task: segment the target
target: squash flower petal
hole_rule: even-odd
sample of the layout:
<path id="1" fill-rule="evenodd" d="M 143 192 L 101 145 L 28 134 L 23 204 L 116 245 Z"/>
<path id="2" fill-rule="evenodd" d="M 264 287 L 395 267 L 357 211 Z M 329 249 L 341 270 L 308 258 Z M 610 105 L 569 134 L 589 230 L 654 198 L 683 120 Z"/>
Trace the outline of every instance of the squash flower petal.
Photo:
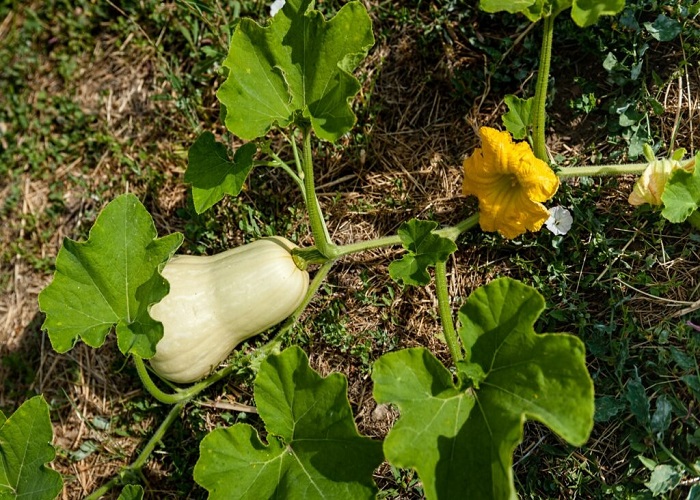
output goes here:
<path id="1" fill-rule="evenodd" d="M 663 203 L 661 198 L 668 180 L 674 171 L 680 169 L 684 169 L 689 172 L 692 172 L 695 166 L 693 161 L 684 164 L 677 160 L 671 159 L 664 159 L 651 161 L 635 184 L 633 191 L 629 194 L 628 202 L 635 207 L 647 203 L 654 206 L 661 206 Z"/>
<path id="2" fill-rule="evenodd" d="M 513 143 L 510 133 L 483 126 L 479 131 L 482 142 L 482 148 L 477 148 L 469 158 L 465 159 L 463 165 L 464 170 L 463 195 L 476 195 L 479 201 L 480 225 L 483 231 L 497 231 L 507 238 L 512 239 L 528 231 L 538 231 L 549 217 L 549 211 L 541 204 L 553 197 L 559 186 L 559 179 L 545 162 L 536 158 L 529 145 L 525 142 Z"/>

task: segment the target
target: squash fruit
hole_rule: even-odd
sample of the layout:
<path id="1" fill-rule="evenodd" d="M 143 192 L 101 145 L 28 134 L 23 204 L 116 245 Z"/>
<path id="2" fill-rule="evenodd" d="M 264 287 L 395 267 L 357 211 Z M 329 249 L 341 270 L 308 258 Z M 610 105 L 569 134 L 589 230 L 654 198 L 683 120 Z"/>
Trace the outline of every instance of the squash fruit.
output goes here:
<path id="1" fill-rule="evenodd" d="M 156 355 L 149 360 L 152 367 L 159 376 L 177 383 L 194 382 L 206 376 L 221 363 L 240 342 L 264 331 L 285 319 L 301 304 L 309 288 L 309 274 L 295 265 L 290 252 L 296 246 L 280 236 L 263 239 L 211 256 L 176 255 L 168 261 L 161 272 L 170 285 L 170 292 L 159 302 L 152 305 L 149 312 L 152 318 L 163 323 L 164 335 L 156 346 Z"/>

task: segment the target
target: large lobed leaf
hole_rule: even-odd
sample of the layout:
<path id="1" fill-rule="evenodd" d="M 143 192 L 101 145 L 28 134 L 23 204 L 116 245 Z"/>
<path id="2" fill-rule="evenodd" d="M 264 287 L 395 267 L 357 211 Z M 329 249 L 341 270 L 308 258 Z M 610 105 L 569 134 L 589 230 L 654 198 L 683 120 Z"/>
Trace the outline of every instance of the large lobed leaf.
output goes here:
<path id="1" fill-rule="evenodd" d="M 557 15 L 564 10 L 571 8 L 571 17 L 580 27 L 586 27 L 596 24 L 602 15 L 615 15 L 624 8 L 625 0 L 481 0 L 479 5 L 481 10 L 492 13 L 503 11 L 511 13 L 521 13 L 534 22 L 546 16 Z"/>
<path id="2" fill-rule="evenodd" d="M 190 148 L 188 155 L 188 166 L 185 176 L 185 181 L 191 183 L 194 206 L 197 213 L 202 213 L 220 201 L 225 195 L 236 196 L 240 193 L 245 181 L 253 167 L 253 157 L 258 149 L 254 143 L 248 143 L 240 147 L 234 155 L 233 160 L 229 159 L 227 150 L 225 145 L 216 141 L 214 135 L 210 132 L 203 132 Z"/>
<path id="3" fill-rule="evenodd" d="M 25 498 L 39 500 L 56 498 L 62 489 L 63 483 L 59 473 L 46 467 L 45 464 L 53 460 L 55 452 L 51 444 L 53 429 L 50 419 L 48 405 L 42 396 L 36 396 L 23 403 L 8 419 L 0 411 L 0 499 L 8 499 Z"/>
<path id="4" fill-rule="evenodd" d="M 263 136 L 274 124 L 284 128 L 291 123 L 309 120 L 318 137 L 334 142 L 354 125 L 355 118 L 348 101 L 359 91 L 360 85 L 351 73 L 374 43 L 370 19 L 363 5 L 357 1 L 346 3 L 330 21 L 325 21 L 320 13 L 313 10 L 313 0 L 288 0 L 266 28 L 249 19 L 242 19 L 233 35 L 229 53 L 223 65 L 229 69 L 229 76 L 216 94 L 226 109 L 225 123 L 228 129 L 239 137 L 249 140 Z"/>
<path id="5" fill-rule="evenodd" d="M 247 499 L 274 498 L 307 499 L 349 499 L 372 498 L 377 491 L 372 479 L 372 473 L 382 460 L 381 444 L 360 435 L 357 431 L 347 396 L 347 381 L 343 375 L 335 373 L 323 378 L 309 367 L 308 359 L 300 348 L 292 347 L 277 355 L 271 355 L 263 362 L 256 378 L 254 391 L 259 413 L 266 426 L 268 444 L 263 444 L 254 428 L 246 424 L 237 424 L 225 429 L 216 429 L 204 438 L 200 446 L 200 457 L 195 467 L 194 476 L 196 482 L 208 490 L 212 499 Z"/>
<path id="6" fill-rule="evenodd" d="M 105 206 L 92 227 L 86 243 L 65 239 L 56 259 L 56 270 L 53 280 L 39 295 L 39 307 L 47 315 L 42 327 L 47 331 L 54 349 L 61 353 L 70 350 L 79 338 L 92 347 L 101 346 L 110 330 L 116 325 L 118 345 L 122 353 L 134 353 L 144 358 L 153 357 L 156 344 L 163 334 L 162 324 L 151 319 L 147 311 L 148 307 L 162 299 L 169 292 L 168 284 L 158 271 L 159 267 L 169 259 L 182 242 L 182 235 L 176 233 L 158 239 L 152 218 L 133 193 L 120 196 Z"/>
<path id="7" fill-rule="evenodd" d="M 574 0 L 572 4 L 572 9 L 571 16 L 575 23 L 582 27 L 588 27 L 596 24 L 601 16 L 608 15 L 614 15 L 622 11 L 625 5 L 625 0 Z"/>
<path id="8" fill-rule="evenodd" d="M 593 425 L 593 386 L 585 365 L 584 346 L 578 338 L 564 334 L 536 334 L 532 326 L 544 308 L 544 300 L 535 290 L 512 279 L 503 278 L 475 291 L 460 310 L 461 327 L 459 333 L 471 358 L 458 367 L 461 383 L 455 383 L 451 374 L 428 350 L 422 348 L 410 349 L 384 355 L 375 364 L 373 374 L 375 399 L 381 403 L 394 403 L 400 408 L 401 416 L 385 440 L 384 449 L 387 458 L 394 466 L 415 468 L 422 480 L 427 498 L 516 499 L 512 473 L 512 453 L 522 440 L 524 420 L 532 419 L 542 422 L 571 444 L 580 445 L 586 441 Z"/>

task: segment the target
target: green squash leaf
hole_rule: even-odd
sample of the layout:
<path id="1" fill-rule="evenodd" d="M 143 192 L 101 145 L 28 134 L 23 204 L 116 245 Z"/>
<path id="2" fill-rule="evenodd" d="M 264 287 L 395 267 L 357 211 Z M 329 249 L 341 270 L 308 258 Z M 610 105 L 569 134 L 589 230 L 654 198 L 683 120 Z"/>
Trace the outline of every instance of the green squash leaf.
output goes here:
<path id="1" fill-rule="evenodd" d="M 189 149 L 188 158 L 188 166 L 185 176 L 185 181 L 192 184 L 192 191 L 195 210 L 199 215 L 220 201 L 226 193 L 231 196 L 238 196 L 253 166 L 253 157 L 257 150 L 255 144 L 248 143 L 240 147 L 234 155 L 233 162 L 229 159 L 226 146 L 216 141 L 214 135 L 210 132 L 204 132 Z"/>
<path id="2" fill-rule="evenodd" d="M 49 414 L 49 407 L 42 396 L 36 396 L 24 402 L 8 419 L 0 418 L 0 499 L 28 498 L 40 500 L 56 498 L 62 489 L 63 481 L 59 473 L 44 465 L 54 459 L 55 451 L 51 444 L 53 430 Z"/>
<path id="3" fill-rule="evenodd" d="M 139 485 L 126 485 L 122 490 L 117 500 L 142 500 L 144 493 L 143 488 Z"/>
<path id="4" fill-rule="evenodd" d="M 535 0 L 481 0 L 479 3 L 479 9 L 488 13 L 507 12 L 512 14 L 519 13 L 525 13 L 534 5 L 539 2 Z"/>
<path id="5" fill-rule="evenodd" d="M 347 381 L 343 375 L 335 373 L 323 378 L 309 367 L 308 359 L 300 348 L 292 347 L 277 355 L 272 355 L 264 360 L 256 378 L 254 390 L 259 413 L 266 426 L 268 444 L 263 444 L 254 428 L 246 424 L 237 424 L 225 429 L 216 429 L 204 438 L 200 446 L 200 456 L 194 471 L 195 481 L 208 490 L 211 499 L 257 499 L 261 498 L 348 499 L 372 498 L 377 491 L 372 479 L 372 472 L 382 461 L 381 444 L 360 435 L 357 431 L 347 396 Z"/>
<path id="6" fill-rule="evenodd" d="M 520 13 L 526 16 L 530 21 L 535 22 L 544 17 L 550 15 L 556 15 L 572 5 L 572 0 L 517 0 L 513 1 L 505 0 L 481 0 L 480 5 L 480 9 L 486 12 L 492 13 L 504 11 L 513 14 Z"/>
<path id="7" fill-rule="evenodd" d="M 229 53 L 223 65 L 229 69 L 229 76 L 216 94 L 226 109 L 226 126 L 231 132 L 244 139 L 250 140 L 263 136 L 274 124 L 284 128 L 292 122 L 302 126 L 310 121 L 316 134 L 324 140 L 335 141 L 354 125 L 356 119 L 348 101 L 360 90 L 360 83 L 351 73 L 374 43 L 370 19 L 363 5 L 357 1 L 349 2 L 329 21 L 325 21 L 320 13 L 312 9 L 312 0 L 288 0 L 266 28 L 249 19 L 242 19 L 233 35 Z"/>
<path id="8" fill-rule="evenodd" d="M 409 252 L 400 259 L 389 264 L 389 272 L 392 279 L 416 286 L 424 286 L 430 282 L 430 276 L 427 271 L 428 267 L 433 266 L 438 262 L 443 262 L 457 249 L 456 245 L 452 240 L 440 236 L 432 232 L 437 228 L 437 223 L 432 221 L 422 221 L 414 219 L 402 224 L 398 231 L 399 236 L 404 247 Z"/>
<path id="9" fill-rule="evenodd" d="M 574 0 L 572 6 L 571 17 L 578 26 L 583 27 L 591 26 L 596 24 L 601 16 L 608 15 L 614 15 L 622 11 L 625 5 L 625 0 Z"/>
<path id="10" fill-rule="evenodd" d="M 534 22 L 551 15 L 555 16 L 571 7 L 571 16 L 578 26 L 587 27 L 596 24 L 602 15 L 614 15 L 618 13 L 624 8 L 625 0 L 512 0 L 481 0 L 480 5 L 481 10 L 492 13 L 504 11 L 511 13 L 522 13 L 530 20 Z"/>
<path id="11" fill-rule="evenodd" d="M 375 399 L 380 403 L 394 403 L 400 408 L 401 416 L 385 440 L 384 449 L 387 459 L 396 467 L 414 467 L 422 480 L 427 498 L 516 499 L 512 471 L 512 453 L 522 440 L 524 420 L 532 419 L 542 422 L 571 444 L 580 446 L 587 440 L 593 425 L 593 385 L 586 369 L 583 343 L 576 337 L 565 334 L 536 334 L 532 326 L 544 308 L 544 300 L 534 289 L 512 279 L 503 278 L 475 291 L 460 310 L 461 327 L 459 333 L 470 356 L 469 362 L 482 366 L 485 376 L 470 377 L 479 384 L 478 390 L 473 384 L 456 385 L 449 371 L 426 349 L 418 348 L 386 354 L 375 363 L 373 374 Z"/>
<path id="12" fill-rule="evenodd" d="M 110 330 L 116 325 L 118 345 L 122 353 L 134 353 L 144 358 L 153 357 L 156 344 L 162 336 L 162 324 L 151 319 L 147 311 L 148 307 L 162 299 L 168 292 L 168 284 L 158 271 L 181 244 L 183 235 L 177 233 L 158 239 L 152 218 L 134 194 L 125 194 L 116 198 L 103 209 L 90 231 L 88 242 L 77 242 L 66 238 L 56 260 L 56 270 L 53 280 L 39 295 L 39 307 L 47 315 L 42 327 L 47 331 L 54 349 L 62 353 L 70 350 L 79 338 L 92 347 L 101 346 Z"/>
<path id="13" fill-rule="evenodd" d="M 476 495 L 477 485 L 470 484 L 467 489 L 461 484 L 474 458 L 470 452 L 477 453 L 483 452 L 460 437 L 476 401 L 472 392 L 460 391 L 453 382 L 451 373 L 426 348 L 411 348 L 382 355 L 373 367 L 374 397 L 378 403 L 392 403 L 399 407 L 401 416 L 384 440 L 384 452 L 388 461 L 396 467 L 417 469 L 427 498 L 490 498 Z M 485 480 L 479 480 L 484 486 Z"/>
<path id="14" fill-rule="evenodd" d="M 700 208 L 700 152 L 695 157 L 695 166 L 693 172 L 689 172 L 683 169 L 676 170 L 669 179 L 665 186 L 661 197 L 664 207 L 661 214 L 672 223 L 679 223 L 684 221 L 694 212 Z"/>
<path id="15" fill-rule="evenodd" d="M 532 112 L 533 98 L 523 99 L 513 95 L 507 95 L 504 100 L 509 111 L 502 116 L 502 120 L 505 127 L 510 132 L 514 139 L 520 140 L 525 138 L 530 128 L 532 121 Z"/>

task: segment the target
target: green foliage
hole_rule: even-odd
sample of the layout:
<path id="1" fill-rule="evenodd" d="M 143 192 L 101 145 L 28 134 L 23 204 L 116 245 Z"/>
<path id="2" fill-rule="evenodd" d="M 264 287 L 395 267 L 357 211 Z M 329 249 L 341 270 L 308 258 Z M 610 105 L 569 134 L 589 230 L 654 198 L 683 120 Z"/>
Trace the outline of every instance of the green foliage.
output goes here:
<path id="1" fill-rule="evenodd" d="M 625 7 L 625 0 L 574 0 L 572 3 L 572 9 L 571 16 L 575 23 L 582 27 L 588 27 L 596 24 L 601 16 L 611 16 L 620 12 Z"/>
<path id="2" fill-rule="evenodd" d="M 192 184 L 192 193 L 196 212 L 200 214 L 207 210 L 217 203 L 227 194 L 231 196 L 238 196 L 253 166 L 253 157 L 257 150 L 255 143 L 249 143 L 242 146 L 237 150 L 232 161 L 229 159 L 226 146 L 216 141 L 212 132 L 204 132 L 189 149 L 187 170 L 185 174 L 185 181 Z"/>
<path id="3" fill-rule="evenodd" d="M 533 98 L 523 99 L 513 95 L 506 95 L 504 100 L 508 110 L 502 117 L 503 124 L 515 139 L 524 139 L 528 134 L 531 128 L 533 121 L 532 107 L 533 103 Z"/>
<path id="4" fill-rule="evenodd" d="M 126 485 L 122 490 L 117 500 L 143 500 L 143 488 L 139 485 Z"/>
<path id="5" fill-rule="evenodd" d="M 591 36 L 589 42 L 582 42 L 582 46 L 595 47 L 604 54 L 603 66 L 607 73 L 607 81 L 614 87 L 601 102 L 601 109 L 607 109 L 610 116 L 607 127 L 611 137 L 620 136 L 627 145 L 629 159 L 641 156 L 645 142 L 654 144 L 654 150 L 659 150 L 663 144 L 653 142 L 661 135 L 652 127 L 666 111 L 661 102 L 664 89 L 682 75 L 698 56 L 697 42 L 700 31 L 694 28 L 690 8 L 692 1 L 663 0 L 659 2 L 639 0 L 628 2 L 618 19 L 603 25 L 604 29 Z M 679 50 L 685 55 L 678 62 L 677 71 L 660 71 L 655 61 L 674 50 Z M 685 33 L 683 39 L 672 34 L 679 29 Z M 659 10 L 666 13 L 654 16 Z"/>
<path id="6" fill-rule="evenodd" d="M 390 276 L 397 281 L 402 281 L 407 284 L 416 286 L 427 285 L 430 281 L 430 276 L 427 271 L 428 267 L 434 266 L 437 262 L 443 262 L 457 249 L 456 245 L 452 240 L 439 236 L 433 232 L 437 227 L 437 223 L 430 221 L 422 221 L 414 219 L 402 224 L 398 231 L 403 247 L 409 252 L 399 260 L 391 263 L 389 267 Z"/>
<path id="7" fill-rule="evenodd" d="M 79 338 L 92 347 L 100 347 L 115 324 L 120 351 L 125 354 L 133 353 L 145 358 L 153 356 L 156 344 L 162 336 L 162 324 L 151 319 L 147 307 L 163 298 L 169 292 L 167 283 L 158 272 L 161 265 L 169 259 L 182 242 L 182 236 L 177 233 L 158 239 L 152 217 L 134 194 L 127 194 L 118 197 L 105 207 L 93 225 L 88 240 L 82 243 L 66 239 L 56 259 L 56 271 L 53 282 L 39 294 L 39 307 L 47 315 L 42 328 L 48 331 L 53 348 L 59 352 L 67 352 Z"/>
<path id="8" fill-rule="evenodd" d="M 358 434 L 347 398 L 347 382 L 344 376 L 336 373 L 324 378 L 310 368 L 306 354 L 299 347 L 292 347 L 277 355 L 271 355 L 263 361 L 255 381 L 255 397 L 259 413 L 267 428 L 267 445 L 262 443 L 253 427 L 244 423 L 213 431 L 201 442 L 201 454 L 194 471 L 195 481 L 209 491 L 210 498 L 269 498 L 277 496 L 288 498 L 325 498 L 344 499 L 371 498 L 376 492 L 371 473 L 382 461 L 381 444 Z"/>
<path id="9" fill-rule="evenodd" d="M 692 172 L 688 172 L 683 169 L 679 169 L 674 172 L 666 184 L 662 197 L 664 207 L 662 211 L 662 215 L 671 222 L 678 223 L 685 221 L 692 214 L 700 209 L 700 152 L 695 157 L 695 166 Z"/>
<path id="10" fill-rule="evenodd" d="M 53 432 L 48 405 L 42 396 L 36 396 L 24 402 L 8 419 L 0 411 L 0 499 L 28 498 L 36 500 L 53 499 L 59 494 L 63 486 L 62 475 L 44 465 L 54 459 L 55 452 L 51 444 Z"/>
<path id="11" fill-rule="evenodd" d="M 681 25 L 678 20 L 670 18 L 664 14 L 660 14 L 653 23 L 649 22 L 645 22 L 644 25 L 646 29 L 652 37 L 658 41 L 665 42 L 671 41 L 681 33 Z"/>
<path id="12" fill-rule="evenodd" d="M 456 384 L 448 370 L 427 349 L 417 348 L 386 354 L 376 363 L 373 373 L 375 399 L 379 402 L 397 404 L 402 415 L 386 439 L 384 449 L 388 460 L 395 466 L 416 468 L 422 480 L 427 498 L 450 498 L 461 495 L 477 498 L 515 498 L 512 470 L 512 453 L 523 437 L 522 424 L 527 417 L 546 424 L 572 445 L 583 445 L 593 426 L 593 385 L 586 368 L 583 343 L 575 337 L 564 334 L 535 334 L 532 326 L 544 308 L 544 299 L 533 289 L 509 278 L 501 278 L 474 292 L 460 310 L 460 336 L 469 355 L 468 362 L 458 368 L 460 381 Z"/>
<path id="13" fill-rule="evenodd" d="M 251 20 L 243 19 L 232 36 L 229 54 L 223 64 L 229 71 L 229 76 L 216 94 L 226 110 L 226 127 L 239 137 L 250 140 L 262 136 L 274 125 L 285 127 L 292 123 L 305 128 L 308 120 L 318 136 L 329 141 L 335 141 L 352 127 L 356 120 L 348 101 L 359 91 L 360 85 L 351 72 L 365 56 L 374 42 L 370 20 L 364 7 L 358 2 L 349 2 L 327 23 L 320 13 L 311 9 L 311 0 L 289 0 L 266 28 Z"/>
<path id="14" fill-rule="evenodd" d="M 528 17 L 533 22 L 550 15 L 557 15 L 564 10 L 571 7 L 571 17 L 580 27 L 587 27 L 596 24 L 601 16 L 608 15 L 613 15 L 621 11 L 625 4 L 625 0 L 518 0 L 514 1 L 502 0 L 480 0 L 480 9 L 492 13 L 503 11 L 511 13 L 521 13 Z"/>

